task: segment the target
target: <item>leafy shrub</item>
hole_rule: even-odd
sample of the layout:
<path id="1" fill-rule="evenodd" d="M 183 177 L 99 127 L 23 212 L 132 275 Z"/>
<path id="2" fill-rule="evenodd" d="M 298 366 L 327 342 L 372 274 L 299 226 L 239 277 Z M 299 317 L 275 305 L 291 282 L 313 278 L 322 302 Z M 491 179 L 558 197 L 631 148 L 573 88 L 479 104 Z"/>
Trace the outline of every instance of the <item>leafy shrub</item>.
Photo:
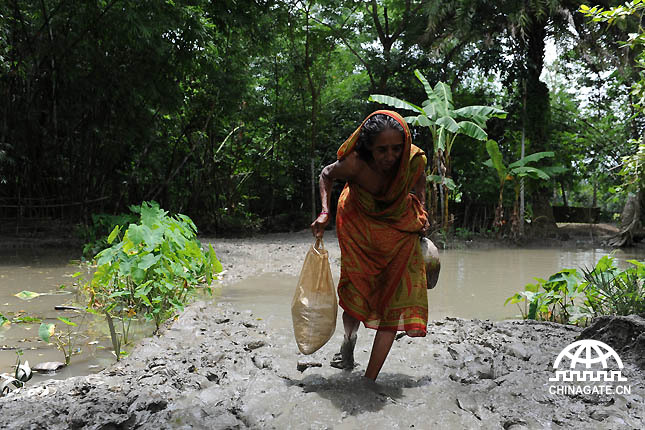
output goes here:
<path id="1" fill-rule="evenodd" d="M 576 302 L 583 295 L 584 285 L 580 284 L 581 277 L 576 269 L 564 269 L 552 275 L 546 280 L 539 278 L 534 278 L 538 283 L 525 285 L 525 290 L 517 293 L 506 300 L 505 305 L 509 303 L 518 304 L 523 318 L 564 323 L 574 322 L 579 313 Z"/>
<path id="2" fill-rule="evenodd" d="M 524 319 L 529 319 L 576 324 L 586 323 L 588 319 L 601 315 L 624 315 L 645 313 L 645 289 L 643 284 L 645 279 L 645 263 L 634 260 L 627 260 L 632 266 L 624 270 L 617 268 L 614 256 L 603 256 L 592 270 L 583 269 L 581 274 L 575 269 L 564 269 L 551 276 L 547 280 L 536 278 L 537 284 L 527 284 L 524 291 L 517 293 L 506 300 L 505 305 L 509 303 L 517 304 Z"/>
<path id="3" fill-rule="evenodd" d="M 593 270 L 583 269 L 583 274 L 586 285 L 585 290 L 587 299 L 585 311 L 592 316 L 601 315 L 625 315 L 645 313 L 645 289 L 643 284 L 645 279 L 645 263 L 634 260 L 627 260 L 632 266 L 622 271 L 616 266 L 614 258 L 610 256 L 603 256 Z"/>
<path id="4" fill-rule="evenodd" d="M 110 246 L 97 255 L 97 269 L 91 281 L 85 287 L 90 297 L 89 307 L 107 316 L 113 343 L 118 360 L 121 341 L 127 342 L 127 333 L 131 319 L 138 315 L 154 321 L 158 331 L 162 322 L 184 307 L 190 294 L 202 284 L 210 294 L 210 284 L 214 275 L 223 269 L 211 245 L 205 253 L 196 237 L 197 229 L 191 219 L 184 215 L 169 216 L 156 202 L 145 203 L 133 210 L 141 215 L 139 222 L 128 226 L 119 242 L 112 244 L 120 234 L 123 227 L 117 225 L 106 240 Z M 122 321 L 121 339 L 117 339 L 112 320 L 115 315 Z"/>

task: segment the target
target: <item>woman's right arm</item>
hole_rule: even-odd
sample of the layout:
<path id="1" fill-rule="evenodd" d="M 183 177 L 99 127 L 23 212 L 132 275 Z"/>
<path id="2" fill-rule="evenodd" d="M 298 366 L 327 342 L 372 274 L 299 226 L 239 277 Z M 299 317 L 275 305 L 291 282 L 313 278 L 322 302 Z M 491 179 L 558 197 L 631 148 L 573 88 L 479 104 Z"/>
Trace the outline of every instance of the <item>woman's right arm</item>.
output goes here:
<path id="1" fill-rule="evenodd" d="M 355 157 L 351 154 L 346 158 L 329 165 L 322 170 L 319 181 L 319 187 L 322 207 L 322 211 L 317 218 L 311 225 L 314 236 L 322 238 L 325 228 L 329 222 L 329 211 L 331 191 L 334 180 L 340 180 L 349 181 L 355 176 L 356 168 Z"/>

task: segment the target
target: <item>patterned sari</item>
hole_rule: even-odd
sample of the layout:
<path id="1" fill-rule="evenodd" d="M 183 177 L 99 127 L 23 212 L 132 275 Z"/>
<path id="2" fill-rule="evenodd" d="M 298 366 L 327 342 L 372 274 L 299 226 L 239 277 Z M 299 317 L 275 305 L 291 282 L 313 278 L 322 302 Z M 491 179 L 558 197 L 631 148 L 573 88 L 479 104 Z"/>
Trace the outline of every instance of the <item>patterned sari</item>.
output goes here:
<path id="1" fill-rule="evenodd" d="M 391 116 L 401 124 L 405 133 L 404 149 L 396 175 L 386 192 L 381 195 L 373 195 L 359 185 L 351 182 L 346 184 L 339 199 L 336 223 L 338 238 L 341 250 L 341 276 L 338 287 L 339 305 L 353 317 L 363 322 L 366 327 L 379 330 L 406 331 L 409 336 L 425 336 L 428 312 L 426 278 L 418 233 L 426 223 L 426 214 L 418 198 L 409 192 L 424 172 L 426 161 L 425 152 L 411 143 L 410 131 L 404 119 L 395 112 L 382 110 L 372 113 L 338 150 L 337 156 L 340 161 L 354 150 L 361 128 L 370 116 L 381 113 Z"/>

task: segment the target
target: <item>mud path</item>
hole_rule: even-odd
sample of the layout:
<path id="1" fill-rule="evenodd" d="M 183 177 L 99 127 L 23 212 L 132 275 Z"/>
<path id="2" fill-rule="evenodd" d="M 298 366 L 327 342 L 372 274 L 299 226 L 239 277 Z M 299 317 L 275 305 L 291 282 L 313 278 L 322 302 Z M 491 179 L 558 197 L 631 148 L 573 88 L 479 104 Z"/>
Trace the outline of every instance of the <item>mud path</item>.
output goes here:
<path id="1" fill-rule="evenodd" d="M 376 384 L 365 380 L 361 376 L 368 359 L 373 334 L 361 328 L 356 354 L 361 367 L 349 373 L 329 367 L 329 357 L 337 350 L 342 336 L 340 326 L 329 344 L 311 356 L 299 356 L 289 328 L 229 303 L 200 303 L 192 304 L 162 335 L 142 340 L 128 358 L 98 374 L 60 381 L 50 380 L 29 386 L 0 401 L 0 428 L 64 429 L 69 428 L 187 428 L 315 428 L 388 428 L 505 428 L 644 428 L 645 376 L 631 356 L 625 355 L 623 373 L 631 387 L 631 394 L 550 394 L 548 387 L 553 373 L 553 362 L 560 351 L 579 336 L 581 329 L 553 324 L 518 321 L 497 322 L 448 318 L 430 322 L 426 339 L 398 338 Z M 214 240 L 216 251 L 228 271 L 222 276 L 224 289 L 236 282 L 268 271 L 291 276 L 298 275 L 300 259 L 311 244 L 309 233 L 270 235 L 252 239 Z M 336 277 L 339 253 L 334 236 L 328 233 L 326 241 Z"/>

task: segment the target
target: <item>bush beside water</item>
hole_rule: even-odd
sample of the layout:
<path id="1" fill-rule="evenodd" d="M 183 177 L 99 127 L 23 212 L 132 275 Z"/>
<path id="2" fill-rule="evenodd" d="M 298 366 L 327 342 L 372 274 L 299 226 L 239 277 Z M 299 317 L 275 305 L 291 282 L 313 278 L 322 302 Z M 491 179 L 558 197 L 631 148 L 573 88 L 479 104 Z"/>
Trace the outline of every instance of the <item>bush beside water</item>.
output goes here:
<path id="1" fill-rule="evenodd" d="M 610 255 L 601 258 L 592 270 L 564 269 L 550 276 L 548 280 L 533 278 L 538 282 L 525 285 L 525 289 L 508 298 L 504 304 L 512 303 L 517 304 L 524 319 L 529 319 L 581 325 L 586 325 L 591 318 L 602 315 L 625 315 L 645 313 L 645 263 L 634 260 L 628 260 L 630 267 L 623 270 L 618 267 L 614 257 Z"/>

